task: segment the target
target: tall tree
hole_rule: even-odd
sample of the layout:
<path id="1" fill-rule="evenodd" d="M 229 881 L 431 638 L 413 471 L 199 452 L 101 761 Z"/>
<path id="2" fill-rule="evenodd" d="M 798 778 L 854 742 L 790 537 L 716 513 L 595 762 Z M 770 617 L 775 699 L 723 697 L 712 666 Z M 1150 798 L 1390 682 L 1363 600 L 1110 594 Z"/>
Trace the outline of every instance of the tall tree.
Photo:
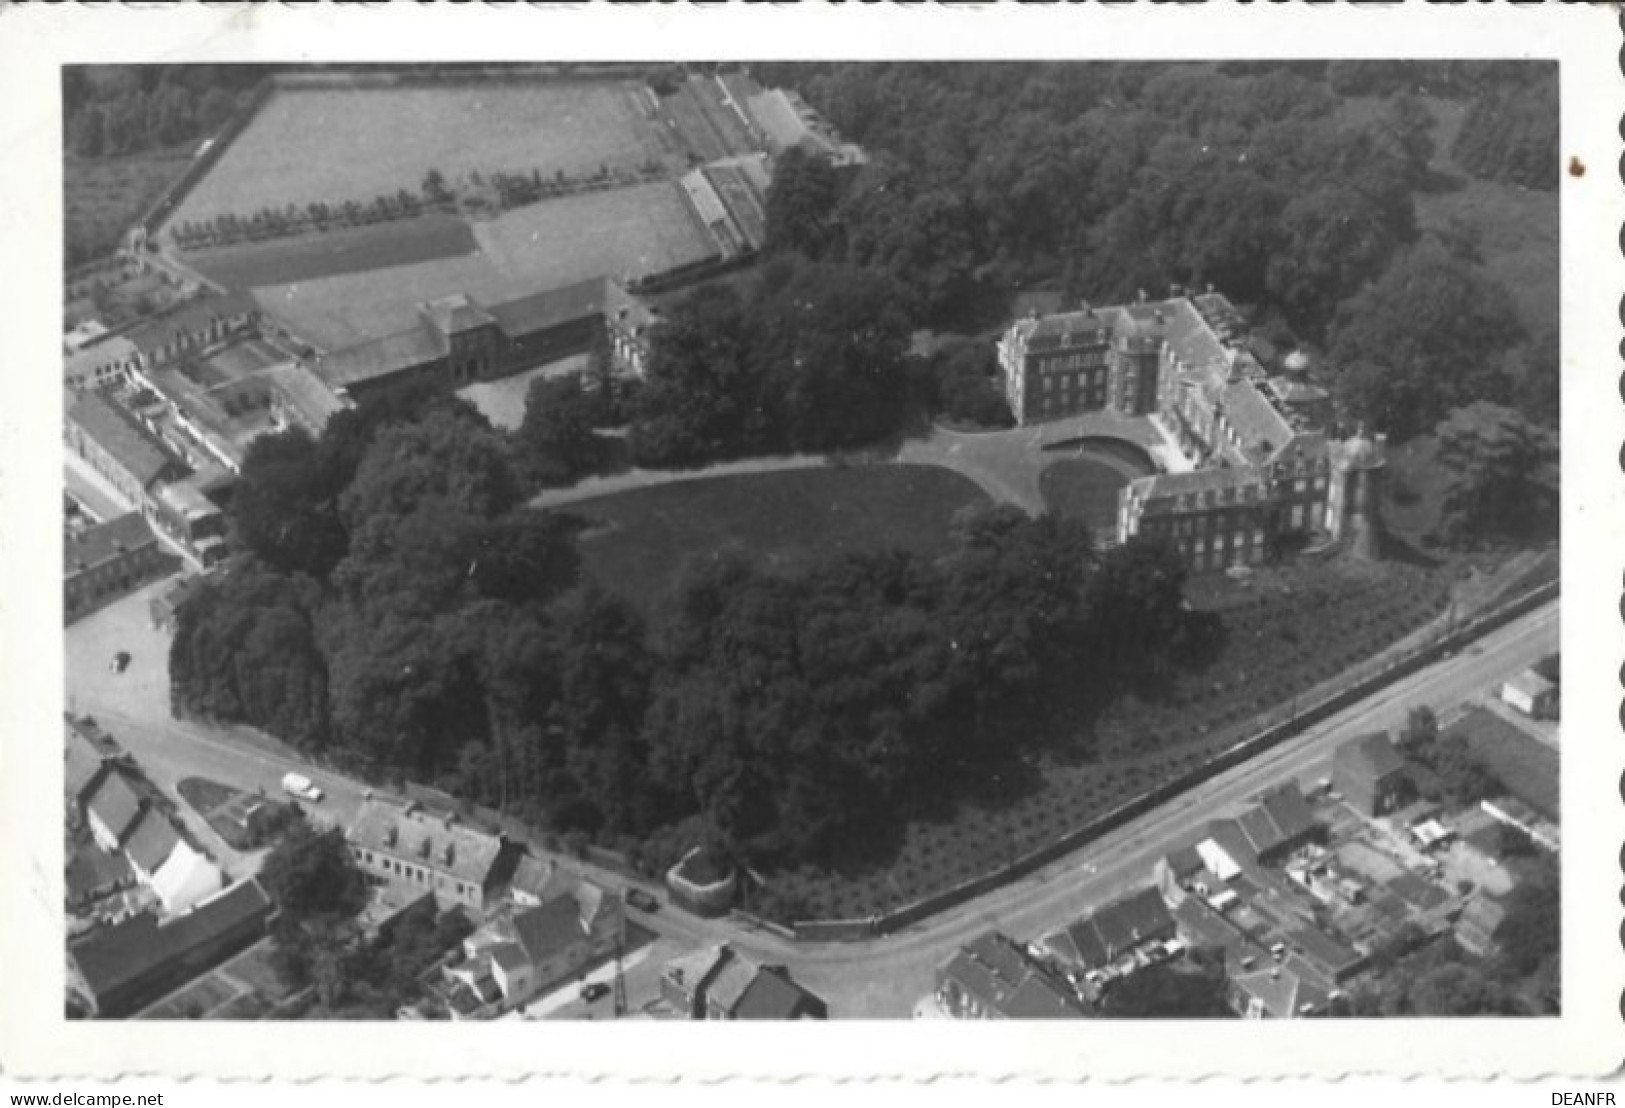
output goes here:
<path id="1" fill-rule="evenodd" d="M 1557 455 L 1556 437 L 1512 409 L 1481 401 L 1454 410 L 1435 430 L 1438 440 L 1437 463 L 1447 476 L 1440 522 L 1441 537 L 1452 544 L 1468 544 L 1486 539 L 1527 535 L 1549 523 L 1555 502 L 1555 477 L 1547 470 Z"/>

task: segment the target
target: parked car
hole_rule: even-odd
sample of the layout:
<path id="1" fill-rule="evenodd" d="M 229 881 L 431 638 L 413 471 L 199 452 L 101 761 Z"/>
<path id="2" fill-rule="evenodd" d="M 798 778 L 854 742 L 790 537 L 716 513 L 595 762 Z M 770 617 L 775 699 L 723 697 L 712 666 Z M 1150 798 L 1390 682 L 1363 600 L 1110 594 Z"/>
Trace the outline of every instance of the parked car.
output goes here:
<path id="1" fill-rule="evenodd" d="M 659 910 L 660 902 L 656 897 L 642 889 L 630 888 L 625 891 L 625 901 L 629 906 L 645 912 L 653 912 Z"/>
<path id="2" fill-rule="evenodd" d="M 584 982 L 580 989 L 580 996 L 583 1002 L 591 1003 L 611 992 L 609 984 L 601 982 Z"/>
<path id="3" fill-rule="evenodd" d="M 114 656 L 110 664 L 110 670 L 116 674 L 122 674 L 127 668 L 131 660 L 131 656 L 128 652 L 122 651 L 118 651 Z"/>
<path id="4" fill-rule="evenodd" d="M 312 802 L 318 802 L 323 800 L 324 792 L 307 777 L 301 774 L 290 772 L 284 776 L 281 783 L 284 790 L 292 796 Z"/>

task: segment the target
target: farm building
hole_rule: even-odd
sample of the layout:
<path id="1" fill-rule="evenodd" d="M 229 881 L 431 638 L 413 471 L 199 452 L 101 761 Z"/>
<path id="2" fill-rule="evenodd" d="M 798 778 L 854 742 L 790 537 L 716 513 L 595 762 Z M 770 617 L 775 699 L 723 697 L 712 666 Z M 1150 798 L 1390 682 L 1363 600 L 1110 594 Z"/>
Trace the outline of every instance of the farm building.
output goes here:
<path id="1" fill-rule="evenodd" d="M 262 936 L 272 911 L 272 901 L 252 878 L 205 900 L 189 911 L 163 922 L 146 912 L 69 942 L 70 983 L 89 1000 L 96 1015 L 105 1018 L 124 1016 L 224 961 Z"/>
<path id="2" fill-rule="evenodd" d="M 601 336 L 608 339 L 617 363 L 626 371 L 641 371 L 649 315 L 625 289 L 609 279 L 596 279 L 487 305 L 464 293 L 447 296 L 420 305 L 417 319 L 410 329 L 330 352 L 315 359 L 316 372 L 341 400 L 359 400 L 420 380 L 450 388 L 511 375 L 589 349 Z"/>
<path id="3" fill-rule="evenodd" d="M 96 393 L 89 393 L 76 398 L 70 397 L 65 428 L 65 438 L 70 450 L 108 480 L 130 505 L 148 506 L 150 492 L 158 486 L 185 476 L 188 471 L 184 464 L 130 413 L 110 399 Z"/>
<path id="4" fill-rule="evenodd" d="M 229 293 L 221 296 L 207 296 L 194 301 L 165 316 L 155 318 L 132 331 L 128 337 L 134 347 L 138 367 L 145 373 L 179 363 L 235 336 L 252 330 L 258 323 L 260 311 L 254 300 L 245 293 Z"/>

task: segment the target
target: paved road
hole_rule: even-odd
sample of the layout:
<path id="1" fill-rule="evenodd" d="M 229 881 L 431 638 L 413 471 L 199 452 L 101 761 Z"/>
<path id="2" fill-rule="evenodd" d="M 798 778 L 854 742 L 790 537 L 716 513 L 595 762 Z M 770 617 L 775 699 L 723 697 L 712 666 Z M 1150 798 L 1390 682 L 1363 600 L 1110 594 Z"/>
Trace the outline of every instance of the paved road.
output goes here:
<path id="1" fill-rule="evenodd" d="M 1399 725 L 1411 707 L 1425 704 L 1441 712 L 1488 693 L 1505 677 L 1558 646 L 1558 605 L 1554 602 L 1488 636 L 1462 654 L 1411 676 L 1270 752 L 1199 787 L 1037 873 L 897 935 L 862 943 L 798 946 L 761 931 L 744 930 L 728 921 L 706 921 L 671 908 L 642 918 L 665 937 L 690 946 L 726 940 L 765 960 L 784 963 L 842 1017 L 907 1017 L 931 982 L 933 968 L 955 948 L 990 926 L 1029 939 L 1147 881 L 1155 858 L 1188 839 L 1204 820 L 1242 808 L 1268 784 L 1291 777 L 1310 781 L 1326 773 L 1332 749 L 1347 737 Z M 145 599 L 163 585 L 158 583 L 80 622 L 67 631 L 69 704 L 75 710 L 95 715 L 141 761 L 154 781 L 170 792 L 180 778 L 200 774 L 240 788 L 277 791 L 282 774 L 295 768 L 315 779 L 328 793 L 319 814 L 346 825 L 360 808 L 364 785 L 305 765 L 273 741 L 244 728 L 210 728 L 173 721 L 168 717 L 167 636 L 150 628 Z M 132 652 L 133 662 L 123 675 L 110 674 L 106 661 L 120 648 Z M 224 848 L 205 827 L 204 842 Z"/>
<path id="2" fill-rule="evenodd" d="M 931 988 L 933 968 L 956 947 L 992 926 L 1023 939 L 1033 937 L 1149 881 L 1152 864 L 1165 852 L 1188 841 L 1206 820 L 1244 809 L 1258 793 L 1275 782 L 1291 778 L 1311 782 L 1328 773 L 1332 750 L 1343 740 L 1369 731 L 1398 727 L 1412 707 L 1426 705 L 1447 716 L 1455 706 L 1489 693 L 1504 677 L 1558 646 L 1558 606 L 1553 603 L 1495 632 L 1456 657 L 1415 674 L 1252 761 L 1212 780 L 1039 872 L 899 934 L 866 943 L 800 947 L 760 933 L 735 941 L 755 954 L 788 963 L 797 979 L 823 994 L 842 1017 L 908 1017 L 916 1000 Z"/>
<path id="3" fill-rule="evenodd" d="M 311 809 L 322 818 L 348 825 L 359 811 L 365 786 L 309 766 L 280 743 L 246 728 L 213 727 L 177 721 L 169 717 L 168 634 L 151 627 L 147 603 L 172 583 L 167 579 L 152 584 L 77 622 L 65 630 L 68 710 L 92 716 L 135 757 L 151 780 L 177 801 L 190 830 L 237 877 L 256 867 L 258 858 L 243 858 L 230 849 L 175 793 L 178 780 L 197 775 L 252 792 L 262 788 L 269 794 L 281 795 L 280 778 L 291 769 L 307 774 L 327 791 L 325 800 Z M 131 663 L 122 675 L 110 672 L 109 661 L 119 649 L 131 653 Z"/>

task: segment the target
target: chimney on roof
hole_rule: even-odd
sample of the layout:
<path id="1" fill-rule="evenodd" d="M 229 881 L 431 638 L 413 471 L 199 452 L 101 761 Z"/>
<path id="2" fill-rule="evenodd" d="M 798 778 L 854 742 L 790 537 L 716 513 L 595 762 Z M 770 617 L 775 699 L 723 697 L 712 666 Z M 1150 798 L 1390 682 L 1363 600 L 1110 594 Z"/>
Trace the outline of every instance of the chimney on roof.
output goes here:
<path id="1" fill-rule="evenodd" d="M 443 857 L 445 864 L 449 866 L 453 864 L 455 860 L 455 844 L 449 841 L 445 847 Z"/>
<path id="2" fill-rule="evenodd" d="M 397 844 L 399 836 L 398 827 L 392 824 L 387 830 L 385 834 L 385 845 L 392 847 Z"/>
<path id="3" fill-rule="evenodd" d="M 418 849 L 419 856 L 426 859 L 431 856 L 432 846 L 430 838 L 425 836 Z"/>
<path id="4" fill-rule="evenodd" d="M 1156 325 L 1161 326 L 1166 323 L 1166 315 L 1163 309 L 1159 307 L 1154 312 L 1154 321 Z"/>

